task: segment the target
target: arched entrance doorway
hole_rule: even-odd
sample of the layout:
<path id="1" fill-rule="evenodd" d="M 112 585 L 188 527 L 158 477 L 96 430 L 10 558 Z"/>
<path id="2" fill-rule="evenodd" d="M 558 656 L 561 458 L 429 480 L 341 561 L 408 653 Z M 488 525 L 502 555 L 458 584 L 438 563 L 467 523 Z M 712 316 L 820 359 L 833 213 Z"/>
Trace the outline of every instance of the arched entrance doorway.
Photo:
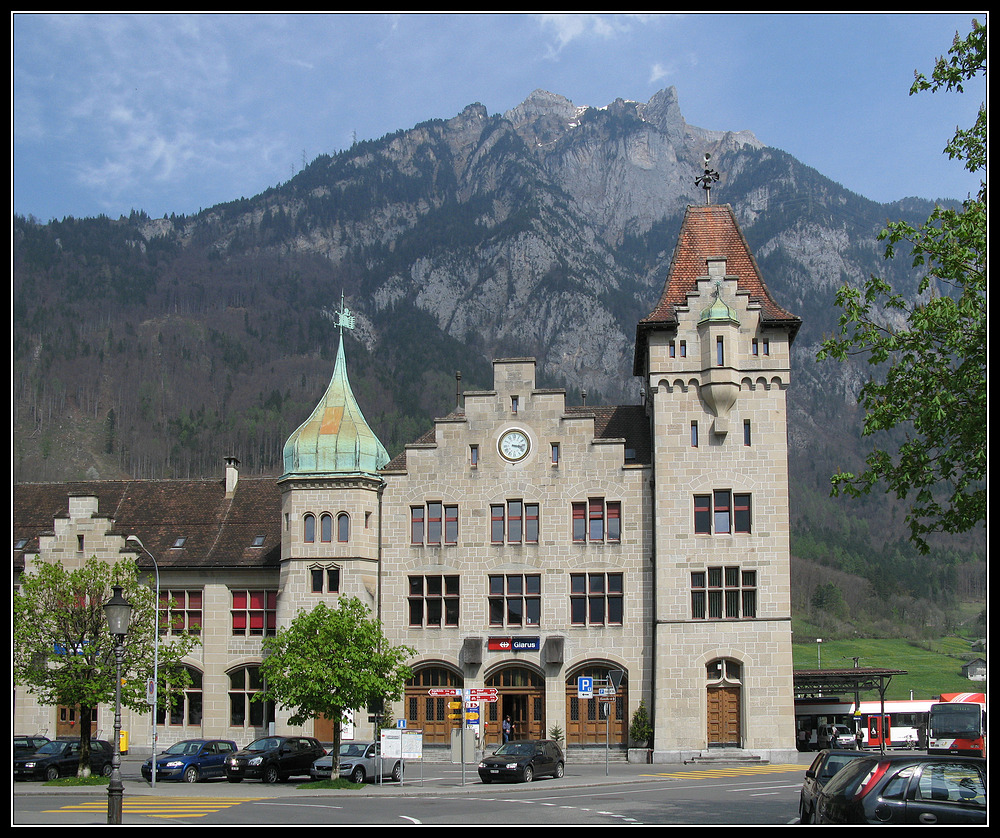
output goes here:
<path id="1" fill-rule="evenodd" d="M 627 717 L 628 699 L 627 672 L 613 700 L 603 700 L 598 696 L 588 699 L 578 697 L 578 677 L 591 677 L 596 684 L 606 685 L 609 679 L 609 669 L 616 668 L 605 664 L 591 664 L 574 670 L 568 677 L 566 683 L 566 745 L 603 745 L 607 743 L 614 747 L 627 747 L 628 723 Z"/>
<path id="2" fill-rule="evenodd" d="M 741 728 L 741 704 L 742 668 L 739 662 L 729 659 L 715 659 L 706 665 L 707 695 L 707 747 L 740 747 L 742 743 Z"/>
<path id="3" fill-rule="evenodd" d="M 492 673 L 485 681 L 485 686 L 498 688 L 498 700 L 489 704 L 486 713 L 487 724 L 483 732 L 485 745 L 502 744 L 501 722 L 505 717 L 510 716 L 513 730 L 511 739 L 545 739 L 544 698 L 544 677 L 536 671 L 519 665 L 508 665 Z"/>
<path id="4" fill-rule="evenodd" d="M 404 712 L 408 728 L 423 730 L 423 744 L 450 745 L 453 722 L 447 718 L 449 712 L 448 703 L 451 699 L 447 697 L 429 695 L 432 689 L 463 688 L 463 678 L 459 673 L 445 667 L 431 665 L 416 670 L 412 678 L 407 681 L 404 698 Z"/>

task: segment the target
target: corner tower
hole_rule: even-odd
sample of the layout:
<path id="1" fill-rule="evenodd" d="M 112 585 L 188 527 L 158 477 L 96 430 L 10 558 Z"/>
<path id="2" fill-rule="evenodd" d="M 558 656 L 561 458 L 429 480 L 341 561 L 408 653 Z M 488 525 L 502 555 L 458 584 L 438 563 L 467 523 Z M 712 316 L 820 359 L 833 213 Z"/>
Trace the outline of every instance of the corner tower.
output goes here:
<path id="1" fill-rule="evenodd" d="M 342 305 L 334 320 L 340 329 L 337 357 L 331 380 L 311 415 L 288 439 L 283 450 L 284 472 L 278 483 L 282 495 L 281 578 L 278 612 L 278 625 L 286 625 L 299 610 L 310 608 L 322 600 L 330 604 L 340 595 L 356 596 L 376 609 L 378 598 L 379 545 L 378 532 L 383 481 L 378 472 L 389 460 L 388 453 L 369 426 L 355 398 L 348 377 L 342 330 L 353 328 L 353 315 Z"/>
<path id="2" fill-rule="evenodd" d="M 688 207 L 660 301 L 638 327 L 633 371 L 644 379 L 653 446 L 654 582 L 653 644 L 654 762 L 672 762 L 724 747 L 784 760 L 795 751 L 790 616 L 786 392 L 790 378 L 790 347 L 801 321 L 774 302 L 729 205 Z"/>

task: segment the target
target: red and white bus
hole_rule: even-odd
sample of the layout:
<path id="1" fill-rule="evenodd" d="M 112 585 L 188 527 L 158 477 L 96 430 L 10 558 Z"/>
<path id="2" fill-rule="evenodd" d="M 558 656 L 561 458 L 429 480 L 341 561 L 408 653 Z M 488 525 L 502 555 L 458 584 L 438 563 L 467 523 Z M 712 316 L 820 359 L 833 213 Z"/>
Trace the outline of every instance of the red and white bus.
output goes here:
<path id="1" fill-rule="evenodd" d="M 958 754 L 985 757 L 986 749 L 986 728 L 985 693 L 957 693 L 955 694 L 942 694 L 941 701 L 933 704 L 929 711 L 927 750 L 928 754 Z"/>

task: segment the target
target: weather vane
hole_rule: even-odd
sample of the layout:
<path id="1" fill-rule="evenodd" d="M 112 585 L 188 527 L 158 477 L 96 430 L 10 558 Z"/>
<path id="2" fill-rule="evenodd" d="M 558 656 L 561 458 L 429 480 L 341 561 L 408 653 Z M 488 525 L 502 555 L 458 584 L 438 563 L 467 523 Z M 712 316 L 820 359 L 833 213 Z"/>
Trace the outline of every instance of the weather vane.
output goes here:
<path id="1" fill-rule="evenodd" d="M 345 328 L 351 330 L 355 329 L 355 318 L 353 314 L 344 304 L 344 296 L 342 291 L 341 306 L 339 311 L 330 311 L 326 309 L 322 309 L 322 314 L 333 322 L 336 327 L 342 330 Z"/>
<path id="2" fill-rule="evenodd" d="M 706 200 L 709 205 L 711 202 L 711 192 L 712 184 L 718 181 L 720 177 L 718 172 L 710 168 L 708 164 L 712 154 L 706 152 L 704 155 L 704 171 L 703 175 L 695 179 L 696 185 L 700 185 L 706 192 Z"/>

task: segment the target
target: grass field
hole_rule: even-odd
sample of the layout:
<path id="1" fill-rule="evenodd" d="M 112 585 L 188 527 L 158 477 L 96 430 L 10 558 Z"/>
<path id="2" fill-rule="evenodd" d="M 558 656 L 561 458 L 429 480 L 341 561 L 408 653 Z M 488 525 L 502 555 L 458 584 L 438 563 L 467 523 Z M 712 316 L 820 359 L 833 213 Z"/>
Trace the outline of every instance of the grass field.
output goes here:
<path id="1" fill-rule="evenodd" d="M 846 669 L 854 666 L 853 657 L 858 656 L 860 667 L 902 670 L 908 674 L 893 676 L 885 698 L 903 699 L 912 697 L 917 699 L 934 698 L 942 693 L 961 692 L 986 692 L 986 683 L 970 681 L 962 676 L 961 668 L 964 663 L 977 656 L 985 656 L 971 651 L 968 640 L 957 637 L 944 637 L 936 640 L 910 641 L 902 639 L 849 639 L 793 644 L 793 669 L 817 670 L 817 646 L 819 646 L 819 661 L 821 669 Z"/>

